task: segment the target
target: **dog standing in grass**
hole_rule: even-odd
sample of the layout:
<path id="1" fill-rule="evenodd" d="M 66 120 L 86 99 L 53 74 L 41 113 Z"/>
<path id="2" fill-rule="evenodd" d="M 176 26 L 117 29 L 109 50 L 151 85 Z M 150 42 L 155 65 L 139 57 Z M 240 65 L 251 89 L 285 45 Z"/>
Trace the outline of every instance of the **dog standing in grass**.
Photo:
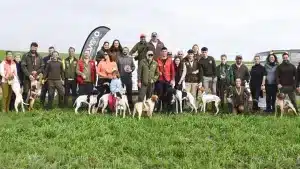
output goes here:
<path id="1" fill-rule="evenodd" d="M 145 112 L 146 112 L 148 117 L 151 118 L 152 116 L 152 115 L 154 108 L 156 101 L 157 103 L 158 97 L 157 95 L 152 95 L 151 98 L 147 99 L 146 101 L 140 102 L 135 103 L 134 107 L 133 114 L 132 116 L 134 117 L 137 112 L 138 114 L 138 118 L 140 121 L 142 113 Z"/>

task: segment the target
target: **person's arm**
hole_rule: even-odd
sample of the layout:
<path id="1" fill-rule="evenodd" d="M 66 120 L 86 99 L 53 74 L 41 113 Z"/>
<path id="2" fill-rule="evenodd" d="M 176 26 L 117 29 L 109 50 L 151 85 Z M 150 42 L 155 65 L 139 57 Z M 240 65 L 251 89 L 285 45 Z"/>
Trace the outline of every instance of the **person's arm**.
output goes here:
<path id="1" fill-rule="evenodd" d="M 85 75 L 80 71 L 79 61 L 76 66 L 76 74 L 81 76 Z"/>
<path id="2" fill-rule="evenodd" d="M 142 62 L 140 62 L 138 66 L 137 74 L 138 82 L 141 82 L 142 78 L 141 80 L 142 76 L 141 78 L 143 72 L 142 71 Z"/>
<path id="3" fill-rule="evenodd" d="M 214 58 L 212 56 L 212 68 L 213 76 L 215 79 L 216 75 L 216 63 Z"/>
<path id="4" fill-rule="evenodd" d="M 294 87 L 297 87 L 298 84 L 297 79 L 298 79 L 297 75 L 297 71 L 295 66 L 293 65 L 292 64 L 293 68 L 294 82 Z"/>
<path id="5" fill-rule="evenodd" d="M 138 49 L 138 44 L 140 43 L 135 44 L 135 45 L 131 50 L 129 53 L 129 55 L 133 55 L 135 52 L 136 54 L 136 52 Z"/>
<path id="6" fill-rule="evenodd" d="M 44 79 L 47 79 L 48 77 L 51 66 L 48 62 L 48 64 L 46 66 L 45 70 L 43 74 Z"/>
<path id="7" fill-rule="evenodd" d="M 131 67 L 132 73 L 135 69 L 135 66 L 133 58 L 131 58 Z"/>
<path id="8" fill-rule="evenodd" d="M 160 74 L 158 65 L 156 62 L 156 67 L 154 77 L 153 81 L 154 79 L 153 83 L 157 81 L 159 78 Z"/>
<path id="9" fill-rule="evenodd" d="M 220 68 L 221 70 L 221 64 L 217 66 L 216 69 L 216 75 L 217 79 L 221 79 Z"/>
<path id="10" fill-rule="evenodd" d="M 199 63 L 198 62 L 199 66 L 198 65 L 199 69 L 198 75 L 199 79 L 199 82 L 198 82 L 201 86 L 203 83 L 202 84 L 203 80 L 203 69 L 201 64 Z"/>
<path id="11" fill-rule="evenodd" d="M 4 65 L 4 61 L 2 61 L 0 65 L 0 75 L 3 76 L 1 77 L 6 79 L 8 77 L 5 77 Z"/>
<path id="12" fill-rule="evenodd" d="M 180 80 L 182 83 L 184 81 L 187 73 L 187 69 L 185 64 L 183 62 L 183 70 Z"/>
<path id="13" fill-rule="evenodd" d="M 40 60 L 40 64 L 39 67 L 36 72 L 37 72 L 37 74 L 43 73 L 44 65 L 45 65 L 43 61 L 42 57 L 38 56 Z"/>
<path id="14" fill-rule="evenodd" d="M 60 71 L 61 75 L 61 79 L 64 80 L 65 78 L 64 69 L 64 65 L 65 64 L 61 63 L 61 73 Z"/>
<path id="15" fill-rule="evenodd" d="M 26 59 L 27 58 L 26 54 L 24 54 L 21 60 L 21 68 L 25 76 L 29 77 L 31 74 L 31 72 L 30 74 L 27 68 L 27 64 Z"/>
<path id="16" fill-rule="evenodd" d="M 280 83 L 280 64 L 276 69 L 275 73 L 276 75 L 276 80 L 278 86 Z"/>
<path id="17" fill-rule="evenodd" d="M 175 70 L 173 62 L 171 62 L 171 66 L 170 70 L 171 74 L 171 80 L 174 80 L 175 83 Z"/>
<path id="18" fill-rule="evenodd" d="M 112 94 L 116 93 L 116 87 L 117 89 L 115 82 L 116 81 L 112 81 L 110 84 L 110 89 L 111 93 L 114 93 Z"/>
<path id="19" fill-rule="evenodd" d="M 97 72 L 98 76 L 104 78 L 106 78 L 107 77 L 107 73 L 105 71 L 102 67 L 102 66 L 101 62 L 99 65 L 98 63 Z"/>

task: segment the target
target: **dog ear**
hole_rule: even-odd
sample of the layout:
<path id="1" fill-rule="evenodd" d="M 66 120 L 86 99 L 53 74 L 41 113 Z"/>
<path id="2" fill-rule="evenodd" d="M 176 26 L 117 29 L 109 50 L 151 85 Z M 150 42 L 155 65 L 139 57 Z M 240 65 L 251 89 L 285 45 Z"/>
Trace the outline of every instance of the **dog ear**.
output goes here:
<path id="1" fill-rule="evenodd" d="M 155 102 L 157 101 L 158 97 L 157 95 L 152 95 L 151 98 L 152 101 Z"/>

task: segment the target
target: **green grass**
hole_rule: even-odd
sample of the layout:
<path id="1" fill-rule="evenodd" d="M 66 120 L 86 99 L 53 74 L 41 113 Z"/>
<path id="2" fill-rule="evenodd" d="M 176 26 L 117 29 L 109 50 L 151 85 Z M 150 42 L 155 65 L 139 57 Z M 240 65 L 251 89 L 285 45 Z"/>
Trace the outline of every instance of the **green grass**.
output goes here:
<path id="1" fill-rule="evenodd" d="M 215 116 L 199 114 L 195 115 L 190 114 L 172 115 L 154 115 L 153 119 L 144 118 L 140 121 L 127 117 L 125 119 L 108 115 L 87 115 L 85 111 L 78 115 L 74 114 L 73 110 L 63 110 L 57 109 L 49 112 L 37 112 L 16 114 L 12 112 L 8 114 L 1 114 L 0 121 L 0 168 L 6 169 L 21 168 L 107 168 L 126 168 L 130 169 L 141 168 L 145 169 L 149 168 L 210 168 L 214 169 L 225 168 L 295 168 L 300 154 L 300 119 L 293 117 L 278 118 L 261 116 L 237 116 L 225 115 Z"/>

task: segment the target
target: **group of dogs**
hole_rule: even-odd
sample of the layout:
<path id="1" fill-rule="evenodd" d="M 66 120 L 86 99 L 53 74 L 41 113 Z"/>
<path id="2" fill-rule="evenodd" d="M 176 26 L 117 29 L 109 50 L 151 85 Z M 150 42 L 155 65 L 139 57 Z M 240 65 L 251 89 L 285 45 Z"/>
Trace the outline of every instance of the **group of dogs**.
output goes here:
<path id="1" fill-rule="evenodd" d="M 133 113 L 131 113 L 129 106 L 127 97 L 125 93 L 121 93 L 120 95 L 115 95 L 116 100 L 115 111 L 115 115 L 117 116 L 122 113 L 124 119 L 127 111 L 133 118 L 137 112 L 138 116 L 138 119 L 141 119 L 142 113 L 146 113 L 147 116 L 151 118 L 154 110 L 155 105 L 159 99 L 157 95 L 153 95 L 147 99 L 145 97 L 144 101 L 135 103 Z M 41 89 L 41 85 L 37 79 L 31 81 L 30 89 L 28 97 L 25 103 L 22 96 L 22 91 L 18 80 L 13 80 L 9 82 L 16 97 L 14 105 L 15 111 L 17 112 L 19 111 L 18 107 L 21 106 L 22 111 L 25 112 L 24 104 L 29 106 L 29 111 L 33 110 L 33 108 L 36 98 L 40 95 Z M 87 95 L 82 95 L 77 98 L 74 103 L 75 109 L 75 113 L 78 113 L 78 109 L 85 104 L 88 105 L 88 114 L 97 113 L 100 107 L 102 112 L 104 114 L 109 102 L 110 93 L 105 94 L 101 95 L 99 93 L 95 94 Z M 176 113 L 180 112 L 181 114 L 183 111 L 183 102 L 184 100 L 194 113 L 198 113 L 197 102 L 194 96 L 189 92 L 182 90 L 174 90 L 172 93 L 172 97 L 171 104 L 175 104 Z M 210 94 L 205 92 L 205 90 L 202 86 L 199 90 L 199 97 L 201 101 L 199 104 L 201 112 L 206 112 L 206 107 L 208 103 L 214 103 L 214 107 L 216 108 L 215 116 L 219 113 L 219 106 L 221 99 L 216 95 Z M 282 93 L 278 93 L 276 100 L 275 117 L 277 113 L 277 107 L 280 106 L 281 118 L 286 110 L 293 111 L 295 115 L 298 115 L 295 108 L 289 99 Z M 249 93 L 250 93 L 249 83 L 245 85 L 245 86 Z M 227 98 L 227 102 L 232 103 L 231 98 Z"/>

